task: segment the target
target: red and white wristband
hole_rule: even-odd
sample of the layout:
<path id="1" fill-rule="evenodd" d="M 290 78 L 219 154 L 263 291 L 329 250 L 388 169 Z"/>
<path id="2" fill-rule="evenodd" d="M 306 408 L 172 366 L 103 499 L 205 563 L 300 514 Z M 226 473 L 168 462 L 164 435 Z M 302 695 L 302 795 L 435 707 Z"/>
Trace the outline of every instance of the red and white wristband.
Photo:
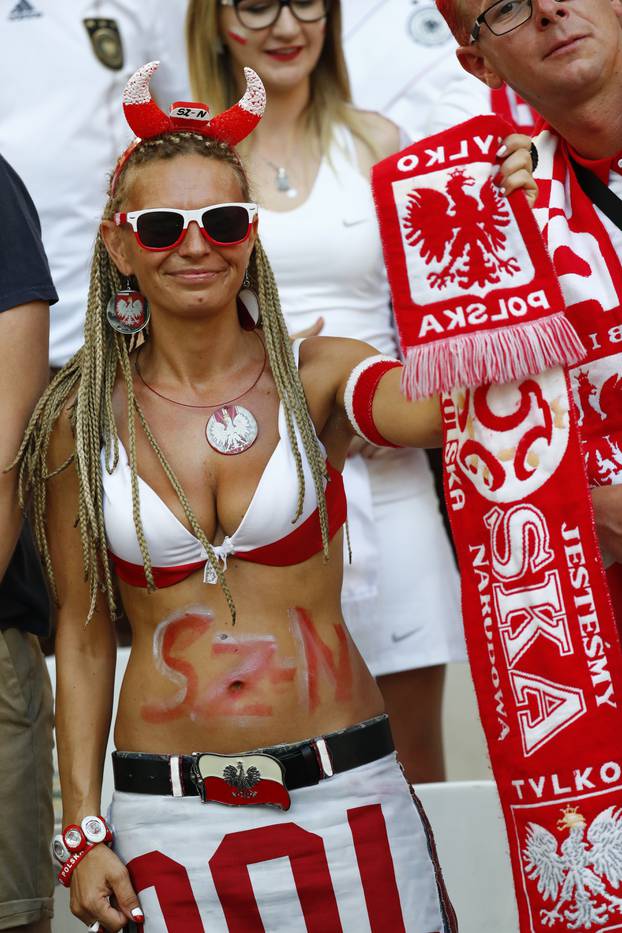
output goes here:
<path id="1" fill-rule="evenodd" d="M 71 877 L 73 872 L 82 859 L 98 844 L 111 844 L 113 837 L 113 830 L 101 816 L 87 816 L 82 820 L 80 825 L 70 824 L 59 834 L 54 837 L 52 848 L 54 856 L 62 868 L 58 876 L 58 881 L 66 887 L 70 887 Z"/>
<path id="2" fill-rule="evenodd" d="M 398 367 L 403 369 L 403 363 L 391 357 L 383 355 L 375 355 L 364 360 L 353 369 L 348 379 L 344 395 L 345 410 L 352 427 L 361 438 L 374 446 L 396 448 L 400 446 L 385 439 L 378 430 L 373 419 L 373 402 L 380 381 L 387 372 Z"/>

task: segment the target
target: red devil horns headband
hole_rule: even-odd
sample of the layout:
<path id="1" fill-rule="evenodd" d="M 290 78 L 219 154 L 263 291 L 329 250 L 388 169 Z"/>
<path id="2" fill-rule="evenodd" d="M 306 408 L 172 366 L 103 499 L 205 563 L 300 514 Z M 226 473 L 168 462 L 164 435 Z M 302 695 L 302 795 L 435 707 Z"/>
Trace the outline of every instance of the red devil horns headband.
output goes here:
<path id="1" fill-rule="evenodd" d="M 261 79 L 250 67 L 244 69 L 247 86 L 246 92 L 239 102 L 217 116 L 210 118 L 208 106 L 199 102 L 176 102 L 171 105 L 169 113 L 164 113 L 151 97 L 150 80 L 160 64 L 157 60 L 144 65 L 134 73 L 127 83 L 123 95 L 123 108 L 128 124 L 137 137 L 119 159 L 111 183 L 111 192 L 115 187 L 122 169 L 133 151 L 142 140 L 152 138 L 167 132 L 190 131 L 235 146 L 249 135 L 261 119 L 266 106 L 266 93 Z"/>

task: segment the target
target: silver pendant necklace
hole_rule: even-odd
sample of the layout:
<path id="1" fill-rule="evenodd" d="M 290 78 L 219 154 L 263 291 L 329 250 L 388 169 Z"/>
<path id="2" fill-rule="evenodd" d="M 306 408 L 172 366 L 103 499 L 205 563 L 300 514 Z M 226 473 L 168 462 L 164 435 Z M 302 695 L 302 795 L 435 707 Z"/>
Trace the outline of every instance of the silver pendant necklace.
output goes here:
<path id="1" fill-rule="evenodd" d="M 263 160 L 275 171 L 274 183 L 277 190 L 292 199 L 298 196 L 298 189 L 291 185 L 286 167 L 281 166 L 263 156 Z"/>
<path id="2" fill-rule="evenodd" d="M 237 396 L 224 402 L 200 405 L 184 403 L 164 395 L 146 382 L 139 369 L 139 358 L 142 346 L 138 352 L 135 361 L 136 372 L 143 385 L 156 396 L 171 403 L 185 408 L 200 409 L 215 408 L 205 425 L 205 438 L 210 446 L 219 453 L 225 455 L 235 455 L 243 453 L 253 445 L 258 435 L 257 421 L 251 411 L 245 407 L 234 403 L 249 393 L 258 383 L 266 367 L 267 357 L 266 347 L 259 335 L 255 333 L 263 347 L 264 355 L 262 366 L 258 375 L 251 385 Z"/>

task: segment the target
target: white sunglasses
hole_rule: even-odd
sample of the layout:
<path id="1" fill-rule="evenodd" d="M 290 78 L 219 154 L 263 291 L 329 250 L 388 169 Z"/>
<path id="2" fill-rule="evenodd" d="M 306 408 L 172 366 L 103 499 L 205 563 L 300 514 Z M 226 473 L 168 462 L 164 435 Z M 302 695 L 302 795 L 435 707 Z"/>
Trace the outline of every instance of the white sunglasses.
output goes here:
<path id="1" fill-rule="evenodd" d="M 130 225 L 141 248 L 152 251 L 171 250 L 181 243 L 191 222 L 195 221 L 206 240 L 217 246 L 232 246 L 242 243 L 248 238 L 254 220 L 258 213 L 257 203 L 224 203 L 191 210 L 164 208 L 154 208 L 130 212 L 117 212 L 114 216 L 114 222 L 118 227 L 126 223 Z"/>

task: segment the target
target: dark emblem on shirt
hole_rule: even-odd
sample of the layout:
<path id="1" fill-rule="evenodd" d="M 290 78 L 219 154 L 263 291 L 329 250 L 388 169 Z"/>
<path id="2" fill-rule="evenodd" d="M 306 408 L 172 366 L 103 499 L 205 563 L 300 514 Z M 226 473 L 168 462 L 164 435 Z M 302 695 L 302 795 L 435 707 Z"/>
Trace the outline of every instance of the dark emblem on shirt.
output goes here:
<path id="1" fill-rule="evenodd" d="M 261 773 L 257 767 L 251 765 L 246 772 L 241 761 L 238 761 L 237 768 L 232 763 L 226 767 L 223 772 L 223 777 L 226 783 L 234 789 L 234 796 L 246 798 L 252 798 L 257 796 L 257 792 L 251 789 L 261 781 Z"/>
<path id="2" fill-rule="evenodd" d="M 86 18 L 84 22 L 94 52 L 99 61 L 106 67 L 112 70 L 120 70 L 123 66 L 124 60 L 123 47 L 118 25 L 115 20 L 102 18 Z"/>
<path id="3" fill-rule="evenodd" d="M 442 16 L 434 4 L 429 2 L 418 6 L 410 16 L 408 27 L 411 37 L 416 43 L 428 46 L 435 46 L 443 44 L 450 38 L 451 34 Z"/>
<path id="4" fill-rule="evenodd" d="M 41 17 L 42 13 L 37 10 L 29 0 L 19 0 L 12 9 L 8 17 L 9 20 L 18 21 Z"/>

